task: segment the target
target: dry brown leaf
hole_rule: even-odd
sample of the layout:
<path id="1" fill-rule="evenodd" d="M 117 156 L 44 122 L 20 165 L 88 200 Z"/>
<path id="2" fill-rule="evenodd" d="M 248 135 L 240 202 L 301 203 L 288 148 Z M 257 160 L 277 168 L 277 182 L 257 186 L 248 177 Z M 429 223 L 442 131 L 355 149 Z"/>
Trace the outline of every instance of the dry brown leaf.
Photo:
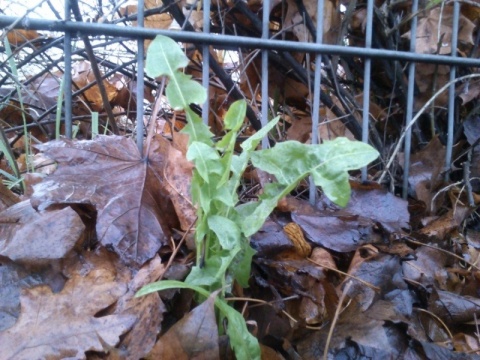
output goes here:
<path id="1" fill-rule="evenodd" d="M 295 140 L 300 142 L 305 143 L 309 142 L 310 140 L 312 129 L 312 122 L 310 114 L 296 114 L 295 118 L 291 120 L 292 124 L 291 127 L 287 131 L 287 140 Z"/>
<path id="2" fill-rule="evenodd" d="M 72 80 L 79 89 L 83 88 L 96 80 L 90 64 L 88 61 L 81 61 L 73 64 L 72 68 L 73 72 L 72 76 Z M 90 106 L 92 111 L 101 111 L 104 109 L 103 100 L 98 85 L 95 85 L 82 93 L 83 95 Z M 116 87 L 106 80 L 103 80 L 103 85 L 105 88 L 108 99 L 111 101 L 117 96 L 118 91 Z"/>
<path id="3" fill-rule="evenodd" d="M 451 44 L 452 32 L 453 10 L 452 5 L 448 5 L 443 8 L 439 7 L 433 8 L 427 12 L 425 16 L 418 21 L 415 45 L 415 51 L 419 53 L 436 54 L 434 53 L 445 54 L 450 54 L 452 51 Z M 476 25 L 462 14 L 459 19 L 459 31 L 458 38 L 459 42 L 470 45 L 474 45 L 473 37 L 473 33 Z M 409 31 L 401 36 L 410 40 L 411 32 Z M 439 48 L 439 40 L 443 40 L 442 41 Z M 441 39 L 437 38 L 440 33 Z"/>
<path id="4" fill-rule="evenodd" d="M 420 283 L 426 286 L 430 286 L 434 284 L 441 288 L 445 288 L 448 275 L 446 270 L 448 255 L 441 251 L 425 246 L 417 249 L 415 253 L 415 259 L 413 260 L 407 261 L 402 264 L 404 277 L 407 281 L 410 280 Z"/>
<path id="5" fill-rule="evenodd" d="M 146 359 L 174 359 L 178 360 L 201 359 L 207 359 L 212 360 L 219 359 L 219 344 L 218 331 L 214 309 L 214 303 L 217 292 L 211 294 L 207 300 L 198 306 L 169 329 L 158 341 L 152 350 L 146 357 Z"/>
<path id="6" fill-rule="evenodd" d="M 166 159 L 166 164 L 162 175 L 165 180 L 165 187 L 169 194 L 179 220 L 181 229 L 185 231 L 190 228 L 196 219 L 196 210 L 193 205 L 190 192 L 193 164 L 187 160 L 185 154 L 178 150 L 167 140 L 160 136 L 154 136 L 152 143 L 151 152 L 162 154 Z"/>
<path id="7" fill-rule="evenodd" d="M 65 281 L 63 277 L 50 268 L 40 271 L 33 272 L 28 268 L 15 263 L 5 258 L 0 258 L 0 331 L 7 329 L 14 325 L 20 313 L 20 290 L 47 283 L 56 291 L 62 290 Z"/>
<path id="8" fill-rule="evenodd" d="M 336 44 L 338 35 L 338 31 L 341 21 L 341 14 L 338 10 L 339 6 L 339 0 L 329 0 L 324 2 L 323 32 L 324 36 L 323 43 Z M 303 17 L 295 1 L 289 0 L 287 2 L 288 6 L 283 25 L 284 28 L 291 28 L 298 41 L 312 41 L 312 37 L 306 25 Z M 303 3 L 308 14 L 314 23 L 315 25 L 317 21 L 317 2 L 314 0 L 305 0 Z"/>
<path id="9" fill-rule="evenodd" d="M 444 7 L 437 7 L 427 11 L 426 16 L 419 19 L 416 32 L 415 50 L 417 53 L 436 54 L 449 54 L 453 51 L 451 47 L 453 14 L 451 4 Z M 417 65 L 415 80 L 420 94 L 415 97 L 415 108 L 418 109 L 439 89 L 449 81 L 449 67 L 426 63 Z M 458 37 L 459 47 L 466 49 L 471 48 L 474 43 L 473 36 L 475 29 L 475 24 L 461 13 L 459 20 L 459 32 Z M 437 98 L 436 104 L 445 105 L 448 97 L 445 91 L 441 96 Z M 410 40 L 411 32 L 409 31 L 401 36 Z"/>
<path id="10" fill-rule="evenodd" d="M 295 251 L 300 257 L 304 258 L 309 256 L 312 250 L 310 245 L 305 239 L 302 230 L 299 225 L 293 222 L 290 222 L 283 227 L 284 231 L 287 235 L 291 242 L 293 243 Z"/>
<path id="11" fill-rule="evenodd" d="M 354 279 L 347 277 L 345 283 L 352 280 L 352 284 L 347 292 L 348 296 L 356 300 L 363 311 L 367 310 L 382 294 L 385 294 L 397 288 L 406 289 L 406 285 L 402 278 L 402 266 L 398 257 L 386 254 L 379 253 L 377 249 L 371 245 L 365 245 L 357 250 L 351 262 L 348 272 Z M 378 292 L 361 282 L 353 280 L 360 279 L 367 283 L 376 287 L 381 291 Z"/>
<path id="12" fill-rule="evenodd" d="M 83 141 L 62 140 L 39 145 L 40 150 L 59 164 L 56 172 L 34 187 L 34 194 L 31 199 L 33 206 L 42 210 L 53 204 L 72 203 L 93 205 L 97 212 L 97 223 L 96 228 L 98 240 L 105 246 L 115 251 L 125 263 L 135 266 L 139 266 L 151 259 L 166 242 L 170 226 L 175 226 L 174 212 L 164 189 L 163 179 L 156 176 L 162 174 L 162 158 L 157 155 L 149 157 L 148 161 L 140 156 L 135 143 L 130 139 L 118 136 L 98 136 L 95 140 Z"/>
<path id="13" fill-rule="evenodd" d="M 352 192 L 350 200 L 345 210 L 350 213 L 358 215 L 372 220 L 380 224 L 386 232 L 390 233 L 395 232 L 400 232 L 404 229 L 409 228 L 410 215 L 408 211 L 408 205 L 407 201 L 395 196 L 385 189 L 363 189 L 359 187 L 357 188 L 352 188 Z"/>
<path id="14" fill-rule="evenodd" d="M 444 239 L 448 234 L 457 229 L 464 220 L 471 214 L 473 209 L 466 207 L 462 206 L 458 206 L 454 209 L 449 209 L 447 213 L 444 214 L 440 217 L 431 222 L 419 231 L 420 234 L 426 235 L 430 237 L 434 237 L 438 239 Z"/>
<path id="15" fill-rule="evenodd" d="M 334 213 L 330 211 L 316 211 L 315 213 L 309 214 L 305 214 L 298 212 L 292 213 L 292 220 L 296 222 L 302 229 L 307 239 L 313 243 L 338 252 L 347 252 L 354 251 L 362 245 L 367 243 L 376 242 L 378 237 L 374 231 L 374 223 L 372 220 L 348 213 Z"/>
<path id="16" fill-rule="evenodd" d="M 55 295 L 49 287 L 44 285 L 22 291 L 21 299 L 21 313 L 15 325 L 7 330 L 0 333 L 0 359 L 13 359 L 68 358 L 85 359 L 85 351 L 104 351 L 103 344 L 114 347 L 118 342 L 119 337 L 129 329 L 135 321 L 135 317 L 130 315 L 111 315 L 100 317 L 94 317 L 98 312 L 114 303 L 126 290 L 126 285 L 111 280 L 111 274 L 99 271 L 95 271 L 84 277 L 77 275 L 68 280 L 63 290 Z"/>
<path id="17" fill-rule="evenodd" d="M 348 137 L 351 141 L 355 139 L 352 133 L 348 130 L 343 122 L 332 112 L 330 108 L 325 108 L 325 119 L 319 124 L 318 131 L 320 141 L 325 140 L 332 140 L 338 137 Z M 340 106 L 339 101 L 335 98 L 333 98 L 335 105 Z M 353 113 L 355 117 L 358 117 L 357 113 Z"/>
<path id="18" fill-rule="evenodd" d="M 138 298 L 134 297 L 136 292 L 143 286 L 155 281 L 164 273 L 165 269 L 158 255 L 142 267 L 128 285 L 128 292 L 119 299 L 115 307 L 114 314 L 123 315 L 133 315 L 137 319 L 128 333 L 121 341 L 118 347 L 122 359 L 129 359 L 134 360 L 145 357 L 151 350 L 156 342 L 157 334 L 161 329 L 161 323 L 163 319 L 163 313 L 166 309 L 157 292 L 152 293 Z"/>
<path id="19" fill-rule="evenodd" d="M 286 234 L 281 225 L 269 219 L 267 219 L 261 229 L 251 237 L 251 245 L 257 251 L 257 256 L 261 257 L 274 256 L 285 251 L 294 251 L 294 247 L 292 242 Z"/>
<path id="20" fill-rule="evenodd" d="M 79 215 L 70 206 L 63 209 L 39 212 L 35 211 L 28 200 L 26 200 L 11 207 L 5 210 L 0 213 L 0 254 L 13 260 L 31 264 L 44 264 L 65 257 L 67 253 L 71 251 L 82 235 L 85 227 Z"/>
<path id="21" fill-rule="evenodd" d="M 1 211 L 19 202 L 20 202 L 20 200 L 13 192 L 0 182 L 0 211 Z"/>
<path id="22" fill-rule="evenodd" d="M 166 13 L 154 14 L 149 16 L 145 18 L 144 23 L 145 28 L 169 29 L 173 22 L 173 18 L 170 14 L 165 12 Z M 118 11 L 121 16 L 126 16 L 137 13 L 137 8 L 138 2 L 136 1 L 123 2 Z M 145 9 L 152 9 L 161 7 L 163 4 L 161 0 L 145 0 Z M 148 39 L 144 41 L 145 49 L 147 49 L 152 40 Z M 137 21 L 132 21 L 133 26 L 137 26 Z"/>
<path id="23" fill-rule="evenodd" d="M 12 46 L 18 46 L 36 39 L 40 37 L 41 35 L 35 30 L 14 29 L 14 30 L 9 31 L 7 34 L 7 38 L 9 42 Z"/>
<path id="24" fill-rule="evenodd" d="M 411 155 L 409 177 L 409 184 L 414 189 L 416 198 L 424 202 L 428 212 L 435 213 L 444 200 L 444 193 L 436 194 L 443 181 L 441 174 L 444 166 L 443 162 L 438 160 L 445 157 L 445 147 L 441 142 L 438 136 L 435 136 L 425 148 L 415 154 Z M 403 162 L 401 158 L 400 160 L 401 164 Z M 434 197 L 435 199 L 432 204 Z"/>
<path id="25" fill-rule="evenodd" d="M 315 247 L 312 251 L 310 258 L 314 263 L 320 266 L 325 266 L 327 270 L 330 269 L 337 269 L 337 267 L 332 255 L 332 254 L 325 249 L 320 247 Z"/>

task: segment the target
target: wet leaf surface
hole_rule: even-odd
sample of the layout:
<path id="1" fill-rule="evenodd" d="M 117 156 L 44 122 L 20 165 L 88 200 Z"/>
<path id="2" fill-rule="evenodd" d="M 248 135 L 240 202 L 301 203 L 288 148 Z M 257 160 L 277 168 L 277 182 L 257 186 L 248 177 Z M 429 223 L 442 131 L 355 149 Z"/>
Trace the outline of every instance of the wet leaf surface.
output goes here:
<path id="1" fill-rule="evenodd" d="M 72 203 L 93 205 L 97 212 L 97 224 L 96 228 L 98 240 L 105 246 L 112 248 L 124 262 L 131 265 L 140 266 L 155 255 L 155 254 L 166 241 L 166 237 L 169 233 L 168 220 L 164 214 L 172 211 L 161 182 L 156 176 L 152 166 L 147 159 L 142 159 L 133 140 L 121 137 L 98 136 L 94 141 L 78 141 L 64 140 L 47 143 L 38 147 L 58 163 L 58 170 L 41 183 L 34 187 L 35 191 L 31 200 L 34 207 L 42 210 L 54 204 L 68 204 Z"/>

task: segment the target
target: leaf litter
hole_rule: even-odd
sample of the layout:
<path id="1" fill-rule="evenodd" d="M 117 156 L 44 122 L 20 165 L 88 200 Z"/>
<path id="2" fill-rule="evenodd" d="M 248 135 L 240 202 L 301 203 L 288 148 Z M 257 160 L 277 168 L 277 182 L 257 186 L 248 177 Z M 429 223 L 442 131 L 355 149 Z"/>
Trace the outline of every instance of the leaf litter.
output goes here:
<path id="1" fill-rule="evenodd" d="M 8 206 L 0 215 L 2 287 L 1 314 L 5 324 L 0 335 L 2 358 L 67 357 L 89 358 L 96 353 L 111 358 L 158 358 L 160 353 L 185 358 L 200 357 L 217 358 L 222 341 L 214 336 L 218 331 L 208 299 L 189 313 L 193 299 L 182 290 L 161 298 L 157 292 L 141 298 L 132 297 L 141 287 L 167 275 L 164 261 L 172 252 L 182 230 L 193 215 L 187 215 L 183 204 L 172 205 L 174 195 L 189 206 L 188 181 L 192 169 L 181 163 L 182 152 L 174 151 L 168 142 L 156 141 L 148 160 L 141 158 L 130 139 L 100 136 L 90 141 L 61 140 L 38 146 L 45 155 L 57 161 L 57 170 L 37 184 L 30 199 Z M 322 197 L 314 207 L 299 198 L 287 197 L 251 241 L 256 252 L 250 288 L 238 294 L 264 301 L 263 305 L 244 299 L 245 315 L 254 325 L 264 353 L 273 351 L 276 356 L 292 352 L 305 359 L 321 357 L 326 347 L 335 356 L 404 356 L 415 354 L 421 358 L 451 352 L 453 346 L 472 352 L 475 336 L 464 327 L 474 327 L 480 308 L 476 289 L 477 273 L 453 255 L 435 248 L 448 248 L 443 237 L 459 226 L 472 211 L 456 212 L 454 225 L 439 223 L 440 217 L 416 233 L 405 234 L 409 224 L 408 203 L 379 188 L 353 184 L 351 201 L 342 209 Z M 191 264 L 190 251 L 182 247 L 170 266 L 175 267 Z M 95 237 L 87 238 L 86 223 L 96 220 Z M 470 260 L 479 250 L 458 254 Z M 416 237 L 430 246 L 405 241 Z M 425 230 L 436 224 L 437 232 Z M 172 166 L 185 169 L 176 174 Z M 169 169 L 169 179 L 165 179 L 165 169 Z"/>
<path id="2" fill-rule="evenodd" d="M 183 280 L 193 263 L 190 228 L 196 219 L 189 192 L 192 167 L 180 145 L 155 137 L 146 158 L 141 156 L 132 140 L 114 136 L 100 136 L 90 141 L 60 140 L 39 145 L 40 154 L 56 161 L 57 170 L 50 176 L 28 174 L 33 187 L 22 200 L 1 185 L 0 236 L 0 358 L 50 358 L 127 359 L 169 357 L 188 358 L 233 358 L 221 324 L 214 321 L 213 295 L 199 306 L 188 290 L 168 290 L 138 298 L 132 297 L 142 286 L 162 278 Z M 235 306 L 242 311 L 252 333 L 260 340 L 263 358 L 284 359 L 354 358 L 472 359 L 480 355 L 478 269 L 480 240 L 477 215 L 478 195 L 467 196 L 462 184 L 445 183 L 442 158 L 445 150 L 440 137 L 433 137 L 426 147 L 412 155 L 408 202 L 377 186 L 350 184 L 354 190 L 346 208 L 338 208 L 323 197 L 313 206 L 300 196 L 283 198 L 272 215 L 250 241 L 257 252 L 248 289 L 235 288 Z M 308 88 L 277 70 L 272 83 L 281 83 L 280 101 L 298 107 L 285 122 L 290 123 L 287 138 L 308 142 L 311 121 L 303 100 Z M 448 45 L 452 35 L 450 10 L 448 6 L 439 32 L 440 9 L 425 9 L 417 30 L 417 51 L 426 53 L 450 53 L 449 46 L 437 47 L 440 40 Z M 432 90 L 448 82 L 447 67 L 418 63 L 416 109 L 432 96 Z M 32 84 L 36 96 L 31 105 L 54 106 L 59 73 L 53 73 Z M 463 131 L 471 154 L 470 175 L 478 178 L 478 117 L 472 116 L 463 121 Z M 352 135 L 329 108 L 322 109 L 327 120 L 320 128 L 323 138 Z M 473 8 L 462 7 L 460 43 L 473 44 Z M 297 38 L 307 33 L 302 18 L 291 1 L 287 18 Z M 76 64 L 77 87 L 89 83 L 90 65 L 85 62 Z M 332 1 L 327 4 L 330 15 L 326 38 L 330 37 L 340 21 Z M 472 81 L 458 96 L 467 104 L 477 97 L 478 84 Z M 103 108 L 95 86 L 83 95 L 97 111 Z M 111 102 L 132 102 L 129 92 L 122 101 L 118 89 L 105 82 Z M 365 9 L 356 9 L 352 31 L 363 32 Z M 243 79 L 241 86 L 255 88 L 259 81 L 247 67 L 247 85 Z M 315 19 L 313 3 L 307 1 L 306 12 Z M 438 97 L 438 106 L 446 105 L 446 97 Z M 478 180 L 468 181 L 478 192 Z M 385 120 L 380 106 L 378 123 Z M 12 122 L 22 123 L 17 112 Z M 392 109 L 392 117 L 402 112 Z"/>

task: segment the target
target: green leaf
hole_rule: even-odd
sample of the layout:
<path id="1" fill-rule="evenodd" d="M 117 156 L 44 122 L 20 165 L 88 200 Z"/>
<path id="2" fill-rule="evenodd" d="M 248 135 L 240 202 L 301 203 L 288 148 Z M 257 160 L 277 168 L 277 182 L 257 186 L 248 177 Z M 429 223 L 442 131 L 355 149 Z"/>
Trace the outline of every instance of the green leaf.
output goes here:
<path id="1" fill-rule="evenodd" d="M 192 80 L 190 75 L 188 75 L 178 72 L 177 71 L 171 79 L 166 88 L 166 95 L 172 108 L 175 110 L 182 110 L 187 108 L 191 103 L 198 104 L 203 104 L 206 100 L 206 92 L 202 85 L 197 82 Z"/>
<path id="2" fill-rule="evenodd" d="M 216 144 L 216 148 L 224 152 L 221 162 L 224 164 L 224 172 L 217 186 L 217 188 L 223 187 L 230 177 L 231 164 L 238 131 L 242 125 L 246 114 L 246 103 L 244 100 L 240 100 L 233 103 L 230 107 L 225 117 L 224 123 L 226 128 L 231 130 Z"/>
<path id="3" fill-rule="evenodd" d="M 186 154 L 187 160 L 194 162 L 195 167 L 199 174 L 206 183 L 210 183 L 210 174 L 215 173 L 219 175 L 223 174 L 223 169 L 219 154 L 215 149 L 208 145 L 197 141 L 193 141 L 190 145 Z"/>
<path id="4" fill-rule="evenodd" d="M 321 186 L 327 197 L 335 203 L 341 206 L 345 206 L 349 200 L 350 192 L 348 185 L 348 175 L 347 171 L 363 167 L 378 157 L 378 152 L 370 146 L 361 142 L 351 141 L 345 138 L 338 138 L 320 145 L 308 145 L 293 141 L 279 143 L 272 149 L 262 150 L 252 153 L 251 158 L 253 165 L 275 176 L 280 184 L 287 186 L 297 183 L 308 175 L 312 175 L 316 185 Z"/>
<path id="5" fill-rule="evenodd" d="M 192 142 L 197 141 L 209 145 L 213 145 L 212 136 L 213 138 L 213 133 L 211 133 L 207 125 L 203 123 L 202 119 L 192 110 L 189 108 L 185 109 L 187 120 L 187 125 L 183 128 L 181 132 L 189 135 L 189 146 Z"/>
<path id="6" fill-rule="evenodd" d="M 260 229 L 267 218 L 271 213 L 276 206 L 279 200 L 284 196 L 282 192 L 275 196 L 264 199 L 257 202 L 252 202 L 240 205 L 235 208 L 240 218 L 242 219 L 241 228 L 245 236 L 249 237 L 256 233 Z"/>
<path id="7" fill-rule="evenodd" d="M 245 100 L 239 100 L 231 104 L 225 116 L 224 123 L 226 129 L 229 130 L 238 131 L 241 127 L 243 123 L 245 117 L 247 106 Z"/>
<path id="8" fill-rule="evenodd" d="M 256 252 L 249 244 L 248 238 L 244 238 L 244 243 L 242 251 L 239 253 L 232 263 L 231 268 L 232 268 L 233 276 L 239 284 L 241 286 L 245 288 L 249 286 L 248 282 L 249 282 L 252 259 Z"/>
<path id="9" fill-rule="evenodd" d="M 223 281 L 229 267 L 233 259 L 240 250 L 240 246 L 230 250 L 225 250 L 215 253 L 215 256 L 210 256 L 206 259 L 203 267 L 196 266 L 192 267 L 192 270 L 184 281 L 188 283 L 197 286 L 202 286 L 210 288 L 211 290 L 220 288 L 230 284 L 224 284 Z"/>
<path id="10" fill-rule="evenodd" d="M 210 292 L 202 288 L 179 281 L 173 280 L 162 280 L 157 282 L 151 283 L 141 288 L 135 295 L 135 297 L 145 296 L 146 295 L 155 292 L 174 288 L 185 289 L 189 289 L 193 290 L 197 292 L 204 297 L 208 297 L 210 294 Z"/>
<path id="11" fill-rule="evenodd" d="M 279 115 L 277 117 L 268 122 L 268 124 L 254 134 L 252 135 L 246 140 L 242 143 L 241 147 L 248 153 L 254 150 L 258 145 L 263 138 L 268 135 L 268 134 L 276 125 L 280 119 Z"/>
<path id="12" fill-rule="evenodd" d="M 231 250 L 236 247 L 240 248 L 241 232 L 236 223 L 229 219 L 225 217 L 216 215 L 211 215 L 208 219 L 208 225 L 211 230 L 215 232 L 222 248 L 226 250 Z"/>
<path id="13" fill-rule="evenodd" d="M 236 359 L 241 360 L 261 360 L 261 353 L 258 341 L 254 336 L 249 333 L 244 319 L 242 315 L 223 301 L 218 301 L 216 304 L 220 311 L 228 319 L 227 334 L 229 337 L 231 345 L 234 350 Z"/>
<path id="14" fill-rule="evenodd" d="M 152 77 L 167 76 L 171 78 L 177 70 L 187 66 L 189 62 L 188 58 L 177 43 L 169 37 L 158 35 L 150 44 L 147 52 L 146 67 L 145 69 L 147 74 Z"/>
<path id="15" fill-rule="evenodd" d="M 171 106 L 176 110 L 186 109 L 191 103 L 198 104 L 203 104 L 206 100 L 206 91 L 200 84 L 192 80 L 190 75 L 186 75 L 178 70 L 187 66 L 189 61 L 176 42 L 165 36 L 159 35 L 153 40 L 148 49 L 146 64 L 146 70 L 147 74 L 153 77 L 166 76 L 170 79 L 166 89 L 166 94 Z"/>

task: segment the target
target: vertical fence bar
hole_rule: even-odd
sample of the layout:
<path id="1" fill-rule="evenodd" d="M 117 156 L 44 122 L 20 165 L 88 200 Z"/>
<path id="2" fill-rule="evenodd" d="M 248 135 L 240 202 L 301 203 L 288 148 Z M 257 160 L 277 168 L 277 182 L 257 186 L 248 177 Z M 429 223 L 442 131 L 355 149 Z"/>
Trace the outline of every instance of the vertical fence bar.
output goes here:
<path id="1" fill-rule="evenodd" d="M 209 72 L 210 70 L 209 65 L 210 59 L 209 44 L 204 44 L 202 50 L 202 57 L 203 61 L 202 66 L 202 84 L 206 91 L 207 96 L 202 111 L 202 119 L 204 123 L 208 125 L 209 113 L 210 96 L 209 87 L 210 79 Z M 211 4 L 210 0 L 203 0 L 203 33 L 208 34 L 210 33 L 210 14 Z"/>
<path id="2" fill-rule="evenodd" d="M 448 119 L 447 140 L 447 144 L 445 160 L 445 181 L 448 181 L 449 175 L 450 164 L 452 160 L 453 139 L 454 133 L 455 98 L 455 89 L 456 67 L 451 65 L 449 81 L 450 79 L 450 83 L 448 95 L 449 95 L 448 106 Z M 458 35 L 459 25 L 460 5 L 458 1 L 453 1 L 453 17 L 451 45 L 451 55 L 454 59 L 457 55 L 457 51 Z"/>
<path id="3" fill-rule="evenodd" d="M 312 113 L 312 135 L 311 144 L 318 144 L 319 141 L 318 136 L 318 131 L 320 112 L 321 73 L 322 55 L 318 53 L 315 56 L 314 86 L 314 89 L 311 114 Z M 320 45 L 323 41 L 323 28 L 324 6 L 324 0 L 317 0 L 317 13 L 316 36 L 316 43 Z M 315 205 L 316 201 L 316 187 L 312 178 L 310 176 L 309 183 L 309 200 L 311 205 Z M 336 69 L 332 69 L 335 77 L 336 75 Z"/>
<path id="4" fill-rule="evenodd" d="M 412 128 L 407 126 L 411 123 L 413 116 L 414 97 L 415 75 L 415 69 L 416 65 L 414 62 L 410 62 L 408 68 L 408 78 L 407 99 L 406 120 L 405 120 L 407 128 L 405 136 L 404 149 L 404 168 L 402 190 L 402 197 L 406 200 L 408 193 L 408 182 L 410 161 Z M 413 16 L 411 23 L 411 31 L 410 52 L 415 52 L 416 50 L 417 16 Z M 412 14 L 416 14 L 418 11 L 418 0 L 414 0 L 412 4 Z"/>
<path id="5" fill-rule="evenodd" d="M 261 50 L 262 57 L 261 68 L 261 97 L 262 101 L 261 106 L 261 122 L 263 128 L 268 122 L 269 105 L 268 84 L 269 79 L 268 68 L 268 50 Z M 270 0 L 263 0 L 262 27 L 262 39 L 268 39 L 269 35 Z M 262 139 L 262 148 L 265 149 L 269 147 L 268 135 Z"/>
<path id="6" fill-rule="evenodd" d="M 369 116 L 370 94 L 371 68 L 371 58 L 366 57 L 364 67 L 364 75 L 363 98 L 362 137 L 362 142 L 368 143 L 369 135 Z M 373 0 L 367 0 L 367 14 L 366 27 L 365 44 L 365 48 L 369 49 L 372 45 L 373 15 L 373 10 L 374 4 Z M 367 180 L 367 167 L 363 167 L 361 171 L 361 177 L 363 183 Z"/>
<path id="7" fill-rule="evenodd" d="M 144 42 L 144 38 L 137 38 L 137 47 L 138 51 L 137 56 L 137 80 L 136 89 L 137 93 L 136 112 L 137 131 L 136 138 L 137 147 L 140 154 L 143 154 L 144 128 L 144 59 L 145 55 Z M 137 25 L 140 29 L 144 27 L 144 0 L 138 0 L 137 11 Z M 151 121 L 156 121 L 152 117 Z M 157 95 L 161 97 L 161 94 Z"/>
<path id="8" fill-rule="evenodd" d="M 70 32 L 65 32 L 64 37 L 64 61 L 65 65 L 63 89 L 64 101 L 65 129 L 65 136 L 70 139 L 72 138 L 72 50 L 71 45 L 72 37 Z M 64 17 L 65 21 L 70 21 L 71 8 L 69 0 L 65 0 L 64 4 L 65 10 Z"/>

